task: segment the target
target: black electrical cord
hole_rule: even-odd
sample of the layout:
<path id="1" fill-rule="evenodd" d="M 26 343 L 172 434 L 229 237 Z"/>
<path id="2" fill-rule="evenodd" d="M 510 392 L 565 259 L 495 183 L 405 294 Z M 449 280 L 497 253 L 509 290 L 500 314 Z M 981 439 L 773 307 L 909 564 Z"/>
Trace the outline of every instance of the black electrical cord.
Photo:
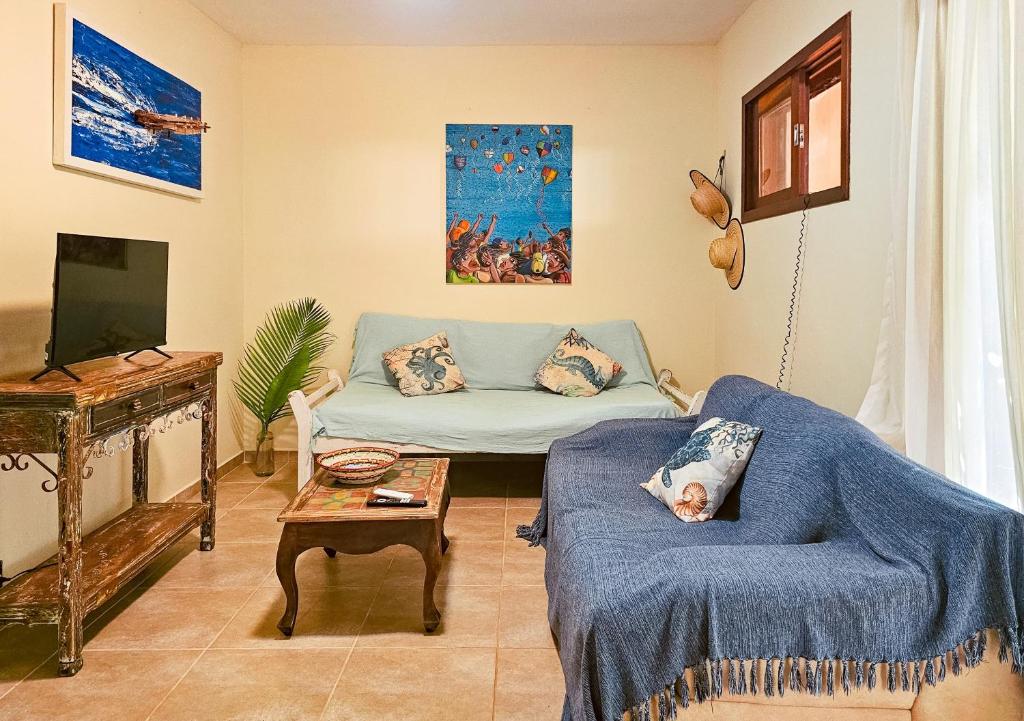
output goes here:
<path id="1" fill-rule="evenodd" d="M 792 361 L 791 345 L 794 325 L 798 320 L 798 297 L 801 284 L 802 266 L 805 249 L 806 227 L 807 216 L 810 202 L 810 195 L 804 197 L 803 208 L 801 217 L 796 260 L 787 318 L 787 327 L 780 364 L 776 388 L 782 390 L 788 366 Z M 791 370 L 790 372 L 790 386 L 791 384 Z"/>
<path id="2" fill-rule="evenodd" d="M 0 575 L 0 587 L 1 587 L 19 578 L 24 575 L 29 574 L 48 567 L 56 566 L 58 562 L 54 561 L 42 563 L 36 566 L 22 571 L 11 577 L 7 577 Z"/>

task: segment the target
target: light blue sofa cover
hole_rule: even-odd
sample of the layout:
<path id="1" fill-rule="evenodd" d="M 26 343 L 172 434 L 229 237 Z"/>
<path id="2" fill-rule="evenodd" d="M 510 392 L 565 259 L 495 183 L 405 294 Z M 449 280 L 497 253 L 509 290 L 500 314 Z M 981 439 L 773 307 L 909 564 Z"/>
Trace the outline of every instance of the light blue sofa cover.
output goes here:
<path id="1" fill-rule="evenodd" d="M 448 451 L 525 454 L 546 453 L 551 441 L 583 430 L 600 421 L 623 418 L 672 418 L 682 415 L 677 406 L 659 392 L 640 334 L 632 320 L 578 325 L 493 323 L 366 313 L 358 320 L 348 384 L 313 410 L 313 431 L 318 436 L 417 445 Z M 591 398 L 560 396 L 536 385 L 534 373 L 572 326 L 624 367 L 603 392 Z M 407 398 L 398 393 L 397 385 L 381 358 L 392 347 L 426 338 L 442 330 L 447 333 L 452 354 L 466 377 L 466 389 L 438 395 Z"/>

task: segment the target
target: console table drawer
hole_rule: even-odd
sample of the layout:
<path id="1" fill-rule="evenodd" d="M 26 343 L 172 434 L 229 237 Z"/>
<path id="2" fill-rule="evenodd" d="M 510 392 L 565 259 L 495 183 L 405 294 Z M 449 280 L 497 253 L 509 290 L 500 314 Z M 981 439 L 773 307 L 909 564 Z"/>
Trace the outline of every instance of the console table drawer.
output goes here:
<path id="1" fill-rule="evenodd" d="M 95 406 L 91 411 L 91 429 L 93 433 L 116 427 L 121 424 L 155 409 L 160 406 L 161 393 L 159 388 L 154 388 L 138 394 L 104 404 Z"/>
<path id="2" fill-rule="evenodd" d="M 193 394 L 211 387 L 214 379 L 214 372 L 212 371 L 188 379 L 171 383 L 164 385 L 163 397 L 165 405 L 170 405 Z"/>

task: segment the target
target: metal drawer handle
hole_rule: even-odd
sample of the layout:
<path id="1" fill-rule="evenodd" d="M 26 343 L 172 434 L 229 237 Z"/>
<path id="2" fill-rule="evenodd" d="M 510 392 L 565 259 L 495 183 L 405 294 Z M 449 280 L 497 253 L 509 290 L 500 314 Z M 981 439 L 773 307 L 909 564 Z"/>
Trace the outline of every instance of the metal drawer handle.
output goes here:
<path id="1" fill-rule="evenodd" d="M 131 409 L 134 411 L 140 411 L 143 406 L 141 399 L 134 399 L 131 403 Z"/>
<path id="2" fill-rule="evenodd" d="M 195 381 L 190 382 L 188 387 L 190 391 L 194 391 L 198 389 L 200 385 L 199 381 Z"/>

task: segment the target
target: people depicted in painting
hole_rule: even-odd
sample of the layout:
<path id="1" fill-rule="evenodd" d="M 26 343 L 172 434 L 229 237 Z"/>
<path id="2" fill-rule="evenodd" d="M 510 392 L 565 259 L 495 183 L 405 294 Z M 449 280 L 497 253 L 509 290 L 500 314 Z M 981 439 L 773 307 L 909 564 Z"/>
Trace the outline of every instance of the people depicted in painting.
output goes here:
<path id="1" fill-rule="evenodd" d="M 542 243 L 530 229 L 525 239 L 520 236 L 511 241 L 494 235 L 498 222 L 498 216 L 492 213 L 490 223 L 484 232 L 479 230 L 485 214 L 478 214 L 473 224 L 455 214 L 448 225 L 446 249 L 447 268 L 445 273 L 449 284 L 514 283 L 567 284 L 571 282 L 571 267 L 569 243 L 572 229 L 566 227 L 554 232 L 545 222 L 540 226 L 548 236 Z"/>

